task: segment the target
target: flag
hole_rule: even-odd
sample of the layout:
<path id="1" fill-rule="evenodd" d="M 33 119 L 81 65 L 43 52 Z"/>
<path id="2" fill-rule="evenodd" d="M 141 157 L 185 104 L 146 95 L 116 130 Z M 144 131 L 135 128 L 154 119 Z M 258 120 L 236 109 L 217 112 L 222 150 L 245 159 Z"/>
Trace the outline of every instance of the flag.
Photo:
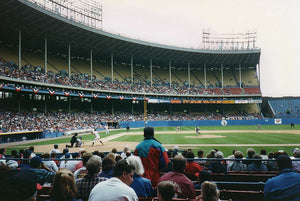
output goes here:
<path id="1" fill-rule="evenodd" d="M 67 96 L 67 98 L 70 94 L 70 92 L 64 92 L 65 96 Z"/>
<path id="2" fill-rule="evenodd" d="M 55 94 L 55 91 L 53 90 L 49 90 L 49 93 L 51 96 Z"/>
<path id="3" fill-rule="evenodd" d="M 22 87 L 15 87 L 16 91 L 19 92 L 21 91 Z"/>
<path id="4" fill-rule="evenodd" d="M 32 88 L 34 94 L 37 94 L 39 91 L 39 89 Z"/>

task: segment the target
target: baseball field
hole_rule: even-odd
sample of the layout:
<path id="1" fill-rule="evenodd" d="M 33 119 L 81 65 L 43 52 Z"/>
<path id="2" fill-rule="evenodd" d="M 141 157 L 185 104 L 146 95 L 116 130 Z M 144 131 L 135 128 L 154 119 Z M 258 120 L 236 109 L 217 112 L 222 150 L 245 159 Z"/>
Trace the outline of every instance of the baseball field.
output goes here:
<path id="1" fill-rule="evenodd" d="M 199 149 L 203 150 L 207 153 L 214 148 L 218 148 L 226 156 L 230 155 L 233 149 L 239 150 L 245 153 L 248 147 L 254 148 L 258 153 L 261 149 L 265 149 L 268 152 L 282 150 L 291 155 L 292 151 L 295 147 L 300 147 L 300 130 L 296 124 L 296 128 L 290 128 L 290 125 L 274 125 L 266 126 L 262 125 L 260 129 L 255 126 L 210 126 L 200 127 L 200 133 L 196 134 L 194 127 L 181 127 L 179 132 L 176 127 L 159 127 L 155 128 L 155 138 L 162 143 L 166 149 L 172 149 L 176 146 L 179 146 L 180 150 L 192 149 L 196 154 Z M 69 148 L 71 152 L 77 152 L 81 147 L 90 152 L 97 150 L 103 152 L 108 152 L 115 148 L 119 151 L 123 150 L 124 146 L 129 146 L 132 151 L 133 151 L 136 145 L 143 140 L 143 128 L 131 129 L 128 133 L 125 129 L 115 130 L 111 130 L 107 136 L 104 132 L 100 132 L 104 145 L 99 144 L 91 145 L 94 138 L 93 134 L 82 135 L 84 144 L 80 147 Z M 71 136 L 65 136 L 57 138 L 43 139 L 19 142 L 0 144 L 0 147 L 5 147 L 8 155 L 12 149 L 17 150 L 31 146 L 35 146 L 35 152 L 38 153 L 48 152 L 52 149 L 54 144 L 58 144 L 61 151 L 64 149 L 66 144 L 69 144 Z"/>

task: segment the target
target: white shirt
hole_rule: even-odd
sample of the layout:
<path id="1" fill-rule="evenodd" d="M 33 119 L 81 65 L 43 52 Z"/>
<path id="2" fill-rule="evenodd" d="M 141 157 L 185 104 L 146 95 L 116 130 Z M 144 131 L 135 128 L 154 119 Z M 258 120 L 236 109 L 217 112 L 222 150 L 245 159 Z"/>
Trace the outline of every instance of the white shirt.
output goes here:
<path id="1" fill-rule="evenodd" d="M 95 136 L 95 138 L 99 139 L 100 137 L 99 133 L 97 131 L 93 131 L 93 133 Z"/>
<path id="2" fill-rule="evenodd" d="M 75 180 L 80 178 L 81 171 L 82 172 L 87 171 L 86 168 L 87 167 L 83 167 L 79 169 L 74 172 L 74 178 Z"/>
<path id="3" fill-rule="evenodd" d="M 122 159 L 128 158 L 127 157 L 127 156 L 125 152 L 122 152 L 121 155 Z M 131 155 L 132 155 L 132 154 L 131 153 Z"/>
<path id="4" fill-rule="evenodd" d="M 292 169 L 297 170 L 295 171 L 300 171 L 300 161 L 292 161 Z"/>
<path id="5" fill-rule="evenodd" d="M 65 164 L 65 168 L 71 171 L 72 172 L 74 172 L 77 164 L 79 161 L 75 160 L 69 160 L 71 161 L 67 161 Z"/>
<path id="6" fill-rule="evenodd" d="M 126 184 L 124 183 L 119 179 L 115 177 L 114 177 L 110 179 L 109 180 L 98 183 L 92 190 L 89 197 L 88 201 L 134 201 L 138 201 L 138 198 L 134 190 Z"/>
<path id="7" fill-rule="evenodd" d="M 50 152 L 50 154 L 53 152 L 57 153 L 61 153 L 58 149 L 54 149 L 54 147 Z"/>
<path id="8" fill-rule="evenodd" d="M 56 163 L 55 162 L 50 160 L 51 161 L 45 161 L 47 160 L 43 161 L 43 162 L 47 167 L 55 172 L 59 171 L 58 170 L 58 167 Z"/>

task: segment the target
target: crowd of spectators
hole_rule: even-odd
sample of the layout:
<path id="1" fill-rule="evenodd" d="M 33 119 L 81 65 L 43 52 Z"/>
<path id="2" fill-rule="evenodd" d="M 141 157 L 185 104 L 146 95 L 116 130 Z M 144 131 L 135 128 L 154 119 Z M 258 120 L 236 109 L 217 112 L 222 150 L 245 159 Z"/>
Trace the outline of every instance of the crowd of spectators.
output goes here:
<path id="1" fill-rule="evenodd" d="M 0 174 L 11 169 L 32 170 L 36 176 L 36 180 L 40 185 L 53 186 L 51 197 L 53 201 L 55 197 L 66 196 L 68 197 L 60 200 L 73 198 L 85 200 L 92 200 L 99 196 L 101 189 L 101 195 L 106 195 L 103 197 L 111 197 L 104 189 L 111 185 L 121 189 L 115 191 L 114 197 L 121 193 L 124 197 L 128 192 L 129 200 L 136 200 L 137 197 L 153 197 L 157 196 L 155 189 L 158 185 L 152 186 L 150 180 L 143 177 L 144 169 L 140 157 L 127 154 L 122 158 L 119 152 L 104 153 L 97 151 L 89 153 L 82 149 L 78 152 L 70 153 L 68 149 L 64 149 L 61 154 L 52 150 L 48 153 L 44 153 L 40 156 L 35 154 L 32 148 L 24 150 L 12 150 L 11 155 L 7 155 L 4 148 L 0 150 Z M 265 153 L 265 149 L 258 153 L 250 147 L 245 154 L 237 150 L 233 150 L 233 155 L 228 156 L 224 156 L 220 150 L 214 149 L 205 155 L 202 150 L 198 150 L 198 156 L 194 157 L 193 150 L 178 150 L 175 147 L 166 151 L 171 153 L 173 163 L 170 170 L 164 170 L 159 183 L 164 183 L 170 181 L 175 187 L 172 196 L 176 196 L 180 198 L 194 198 L 198 199 L 195 194 L 195 189 L 200 188 L 202 183 L 202 190 L 205 185 L 209 186 L 213 185 L 217 191 L 216 186 L 206 182 L 211 182 L 211 173 L 227 173 L 233 171 L 247 172 L 254 171 L 256 172 L 279 171 L 280 179 L 284 180 L 283 173 L 291 174 L 295 177 L 300 178 L 299 173 L 298 161 L 290 161 L 299 157 L 300 150 L 296 147 L 293 151 L 293 156 L 288 156 L 288 154 L 282 150 L 268 153 L 268 159 L 275 159 L 270 161 L 253 160 L 245 161 L 245 159 L 262 159 L 261 153 Z M 111 168 L 112 175 L 102 174 L 106 167 L 103 161 L 111 161 Z M 59 188 L 64 185 L 70 185 L 70 192 L 61 195 Z M 281 196 L 280 191 L 280 187 L 273 183 L 273 187 L 279 190 L 275 195 L 274 192 L 268 192 L 268 196 Z M 58 166 L 55 169 L 45 168 L 49 160 Z M 298 190 L 288 193 L 289 196 L 298 195 Z M 49 158 L 46 154 L 54 154 L 54 158 Z M 74 165 L 62 165 L 62 163 L 74 163 Z M 284 161 L 284 165 L 279 161 L 282 157 Z M 215 191 L 214 196 L 218 197 L 219 193 Z M 242 159 L 234 161 L 227 159 Z M 207 161 L 204 159 L 217 159 Z M 193 165 L 188 165 L 188 163 L 196 163 Z M 277 166 L 273 163 L 277 160 Z M 126 169 L 118 169 L 119 166 Z M 60 183 L 68 181 L 68 184 Z M 29 160 L 20 160 L 20 158 L 27 159 Z M 61 177 L 66 177 L 64 181 Z M 299 183 L 294 178 L 293 181 Z M 8 162 L 13 160 L 15 163 Z M 81 163 L 84 158 L 84 164 Z M 88 195 L 92 192 L 92 196 Z M 205 193 L 201 197 L 206 196 Z M 126 147 L 126 150 L 130 148 Z"/>
<path id="2" fill-rule="evenodd" d="M 110 78 L 96 79 L 95 77 L 91 80 L 89 75 L 78 73 L 73 73 L 69 76 L 65 73 L 60 72 L 56 73 L 51 72 L 45 73 L 42 68 L 33 67 L 30 65 L 25 65 L 20 69 L 14 63 L 5 61 L 4 59 L 0 58 L 0 76 L 12 78 L 29 81 L 44 83 L 49 84 L 49 87 L 54 87 L 50 85 L 59 85 L 70 86 L 79 88 L 86 88 L 102 90 L 108 91 L 127 92 L 149 93 L 156 94 L 168 94 L 173 95 L 177 94 L 184 95 L 230 95 L 230 90 L 224 90 L 218 87 L 210 87 L 205 89 L 204 87 L 194 86 L 188 87 L 185 83 L 180 84 L 175 82 L 171 87 L 170 84 L 163 81 L 154 80 L 153 85 L 150 84 L 149 80 L 145 80 L 141 79 L 141 76 L 137 76 L 132 84 L 130 79 L 125 79 L 121 81 L 117 81 L 111 82 Z"/>
<path id="3" fill-rule="evenodd" d="M 1 128 L 0 132 L 10 132 L 33 131 L 45 131 L 62 132 L 68 130 L 84 129 L 97 128 L 102 128 L 106 122 L 136 121 L 144 121 L 144 113 L 116 113 L 112 114 L 103 112 L 95 113 L 66 113 L 62 112 L 44 113 L 34 112 L 30 113 L 24 112 L 0 112 L 0 122 Z M 220 120 L 225 118 L 229 116 L 237 118 L 249 118 L 249 116 L 245 114 L 230 113 L 226 114 L 214 113 L 189 113 L 191 114 L 183 113 L 175 113 L 171 114 L 161 113 L 148 113 L 147 117 L 147 121 L 165 121 L 196 120 Z"/>

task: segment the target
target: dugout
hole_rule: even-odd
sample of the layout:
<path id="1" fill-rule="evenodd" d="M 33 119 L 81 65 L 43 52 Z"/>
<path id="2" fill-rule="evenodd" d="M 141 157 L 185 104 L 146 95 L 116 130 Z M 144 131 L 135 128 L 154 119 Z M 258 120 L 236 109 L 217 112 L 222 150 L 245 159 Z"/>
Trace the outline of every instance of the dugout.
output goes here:
<path id="1" fill-rule="evenodd" d="M 26 140 L 31 140 L 38 139 L 42 138 L 42 132 L 44 131 L 26 131 L 24 132 L 14 132 L 0 133 L 0 143 L 1 143 L 13 142 L 24 141 L 24 136 Z"/>
<path id="2" fill-rule="evenodd" d="M 108 121 L 110 122 L 106 122 L 106 126 L 107 124 L 109 128 L 117 129 L 121 127 L 119 123 L 120 122 L 114 121 Z"/>

